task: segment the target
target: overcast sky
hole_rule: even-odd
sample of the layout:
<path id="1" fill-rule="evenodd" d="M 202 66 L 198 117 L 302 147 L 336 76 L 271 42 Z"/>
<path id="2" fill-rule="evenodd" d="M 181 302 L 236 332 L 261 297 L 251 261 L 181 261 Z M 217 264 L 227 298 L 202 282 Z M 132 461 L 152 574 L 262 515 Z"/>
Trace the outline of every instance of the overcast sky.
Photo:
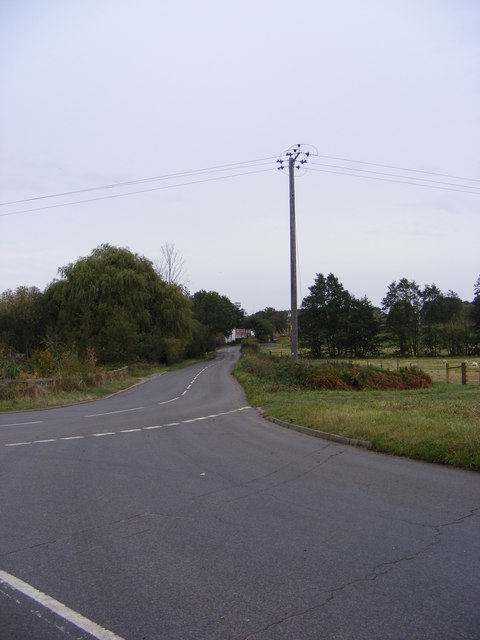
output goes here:
<path id="1" fill-rule="evenodd" d="M 269 305 L 282 310 L 290 306 L 288 177 L 276 169 L 276 158 L 297 142 L 319 155 L 309 157 L 308 172 L 296 178 L 299 304 L 318 273 L 334 273 L 351 293 L 379 305 L 391 282 L 404 277 L 455 291 L 464 299 L 473 300 L 473 286 L 480 273 L 480 4 L 477 0 L 289 0 L 198 1 L 190 0 L 0 0 L 0 199 L 2 203 L 179 173 L 184 177 L 0 206 L 0 291 L 24 285 L 42 289 L 57 276 L 57 269 L 105 243 L 122 246 L 156 261 L 165 242 L 173 243 L 184 258 L 190 291 L 216 290 L 251 313 Z M 187 174 L 194 170 L 236 164 L 229 172 Z M 48 209 L 42 208 L 80 200 L 91 201 Z M 427 187 L 387 181 L 419 182 Z M 345 167 L 360 169 L 354 177 Z"/>

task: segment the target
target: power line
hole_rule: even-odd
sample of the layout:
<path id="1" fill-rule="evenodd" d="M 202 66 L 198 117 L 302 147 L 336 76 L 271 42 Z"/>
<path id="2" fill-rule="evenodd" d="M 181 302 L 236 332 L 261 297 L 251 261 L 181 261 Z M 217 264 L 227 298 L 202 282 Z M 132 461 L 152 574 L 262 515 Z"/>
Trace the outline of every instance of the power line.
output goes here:
<path id="1" fill-rule="evenodd" d="M 478 190 L 480 193 L 480 187 L 455 183 L 445 182 L 447 181 L 434 180 L 426 178 L 420 178 L 390 173 L 352 167 L 342 166 L 323 163 L 319 163 L 311 162 L 310 165 L 326 167 L 364 173 L 368 173 L 383 176 L 402 178 L 409 180 L 415 179 L 415 181 L 424 182 L 462 188 Z"/>
<path id="2" fill-rule="evenodd" d="M 90 187 L 69 191 L 51 194 L 6 202 L 1 202 L 0 206 L 18 204 L 51 198 L 60 197 L 101 190 L 116 188 L 157 181 L 172 179 L 221 171 L 228 171 L 241 166 L 244 168 L 256 166 L 264 166 L 269 163 L 264 161 L 273 160 L 273 157 L 269 157 L 234 163 L 215 166 L 194 170 L 139 179 Z"/>
<path id="3" fill-rule="evenodd" d="M 169 180 L 177 180 L 183 178 L 207 175 L 212 173 L 227 172 L 243 169 L 255 169 L 255 170 L 214 177 L 151 188 L 119 193 L 63 203 L 53 204 L 5 213 L 0 213 L 0 217 L 4 217 L 74 205 L 128 196 L 155 191 L 248 175 L 266 172 L 273 170 L 274 166 L 267 169 L 256 169 L 269 165 L 274 156 L 245 161 L 202 168 L 198 169 L 103 185 L 88 187 L 81 189 L 0 203 L 0 206 L 19 204 L 104 190 Z M 426 171 L 393 165 L 383 164 L 319 154 L 315 151 L 309 151 L 310 158 L 309 169 L 313 171 L 366 179 L 407 185 L 474 195 L 480 195 L 480 186 L 452 183 L 444 181 L 397 174 L 341 165 L 314 162 L 312 158 L 322 158 L 345 162 L 409 172 L 415 174 L 421 174 L 479 183 L 480 179 L 469 178 L 448 174 Z"/>
<path id="4" fill-rule="evenodd" d="M 227 179 L 229 178 L 273 171 L 276 168 L 272 166 L 271 168 L 232 174 L 225 176 L 220 176 L 199 180 L 186 182 L 158 187 L 153 187 L 149 189 L 137 190 L 125 193 L 115 194 L 93 198 L 80 200 L 64 203 L 54 204 L 41 207 L 37 207 L 0 214 L 0 217 L 6 217 L 26 213 L 46 210 L 85 203 L 123 197 L 137 194 L 169 189 L 179 187 Z"/>
<path id="5" fill-rule="evenodd" d="M 360 164 L 405 171 L 416 173 L 421 173 L 423 174 L 462 180 L 474 182 L 480 182 L 480 179 L 434 172 L 392 165 L 376 163 L 333 156 L 323 155 L 316 153 L 312 153 L 311 155 L 316 157 L 339 161 Z"/>
<path id="6" fill-rule="evenodd" d="M 325 169 L 316 169 L 311 166 L 309 170 L 318 172 L 329 173 L 346 176 L 372 180 L 388 182 L 408 185 L 427 188 L 461 193 L 480 196 L 480 191 L 472 191 L 447 187 L 438 186 L 416 182 L 409 180 L 398 180 L 373 176 L 360 175 L 353 173 L 347 173 L 344 171 L 337 171 Z M 351 172 L 356 171 L 352 167 Z"/>

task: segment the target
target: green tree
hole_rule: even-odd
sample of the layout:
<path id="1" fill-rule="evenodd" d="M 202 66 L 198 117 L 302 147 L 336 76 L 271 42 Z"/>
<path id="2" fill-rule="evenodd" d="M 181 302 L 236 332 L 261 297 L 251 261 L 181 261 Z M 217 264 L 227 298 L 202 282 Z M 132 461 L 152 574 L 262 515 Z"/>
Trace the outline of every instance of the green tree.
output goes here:
<path id="1" fill-rule="evenodd" d="M 479 350 L 480 346 L 480 274 L 474 286 L 474 299 L 473 301 L 471 315 L 474 329 L 475 339 L 477 350 Z"/>
<path id="2" fill-rule="evenodd" d="M 422 347 L 428 355 L 436 356 L 441 345 L 441 340 L 442 326 L 445 320 L 445 310 L 444 297 L 441 291 L 434 283 L 430 285 L 425 285 L 422 294 L 421 325 L 421 339 Z"/>
<path id="3" fill-rule="evenodd" d="M 456 293 L 452 291 L 448 291 L 446 295 L 442 295 L 440 302 L 440 341 L 443 348 L 445 348 L 450 356 L 456 356 L 468 353 L 468 319 L 469 313 L 468 302 L 466 307 Z"/>
<path id="4" fill-rule="evenodd" d="M 64 346 L 74 347 L 81 356 L 85 355 L 88 347 L 93 346 L 102 362 L 130 362 L 138 358 L 157 359 L 165 350 L 165 340 L 178 340 L 179 355 L 190 338 L 192 322 L 190 303 L 178 286 L 168 285 L 158 276 L 149 260 L 126 249 L 104 244 L 94 249 L 89 257 L 83 257 L 59 270 L 60 278 L 52 283 L 45 292 L 50 320 L 50 334 L 55 336 Z"/>
<path id="5" fill-rule="evenodd" d="M 245 315 L 239 304 L 240 303 L 233 303 L 225 296 L 213 291 L 200 290 L 193 295 L 193 312 L 196 319 L 208 328 L 209 332 L 214 335 L 221 333 L 226 337 L 231 333 L 232 329 L 241 325 Z"/>
<path id="6" fill-rule="evenodd" d="M 288 331 L 289 321 L 289 315 L 287 311 L 278 311 L 271 307 L 267 307 L 263 311 L 259 311 L 245 318 L 244 323 L 245 328 L 252 330 L 257 338 L 260 342 L 273 342 L 276 333 L 283 333 Z"/>
<path id="7" fill-rule="evenodd" d="M 309 289 L 311 294 L 303 300 L 301 312 L 299 317 L 300 337 L 302 344 L 308 347 L 314 357 L 322 357 L 325 353 L 330 357 L 352 356 L 361 357 L 375 353 L 378 349 L 379 322 L 373 307 L 366 297 L 359 300 L 349 293 L 334 275 L 330 274 L 326 277 L 322 274 L 318 274 L 314 283 Z"/>
<path id="8" fill-rule="evenodd" d="M 16 351 L 30 357 L 35 349 L 40 346 L 45 329 L 45 312 L 44 297 L 38 288 L 21 286 L 14 291 L 8 290 L 0 294 L 0 342 L 12 348 Z"/>
<path id="9" fill-rule="evenodd" d="M 395 281 L 390 284 L 386 295 L 382 302 L 382 307 L 387 313 L 387 329 L 396 342 L 400 356 L 417 356 L 419 349 L 420 327 L 422 303 L 422 294 L 416 282 L 403 278 L 398 283 Z"/>
<path id="10" fill-rule="evenodd" d="M 361 358 L 378 354 L 380 343 L 379 337 L 380 327 L 380 321 L 375 309 L 369 300 L 365 296 L 361 299 L 357 299 L 352 296 L 349 313 L 348 336 L 348 346 L 351 357 Z"/>

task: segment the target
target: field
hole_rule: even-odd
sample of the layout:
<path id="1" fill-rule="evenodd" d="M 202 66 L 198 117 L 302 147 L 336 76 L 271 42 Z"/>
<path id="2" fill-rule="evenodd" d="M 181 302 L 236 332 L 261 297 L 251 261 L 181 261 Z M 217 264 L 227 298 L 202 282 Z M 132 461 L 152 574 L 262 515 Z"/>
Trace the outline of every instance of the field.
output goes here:
<path id="1" fill-rule="evenodd" d="M 422 359 L 418 361 L 400 361 L 399 366 L 418 365 L 431 375 L 434 385 L 431 389 L 396 391 L 315 391 L 297 388 L 272 387 L 271 383 L 261 377 L 246 371 L 245 358 L 256 357 L 246 353 L 237 367 L 235 374 L 246 390 L 249 401 L 253 406 L 262 407 L 265 414 L 289 422 L 361 440 L 368 440 L 375 451 L 457 466 L 480 471 L 480 385 L 474 368 L 468 385 L 463 386 L 453 376 L 458 370 L 451 371 L 451 384 L 445 384 L 445 365 L 441 359 Z M 397 359 L 368 361 L 394 371 L 397 367 Z M 272 367 L 276 359 L 272 355 Z"/>
<path id="2" fill-rule="evenodd" d="M 353 362 L 361 366 L 372 364 L 380 367 L 386 370 L 396 371 L 400 368 L 417 367 L 428 373 L 434 383 L 446 383 L 446 363 L 450 368 L 450 384 L 461 384 L 461 365 L 465 358 L 459 357 L 440 357 L 400 358 L 388 357 L 372 358 L 364 360 L 337 360 L 331 359 L 320 361 L 332 363 L 339 362 Z M 480 367 L 473 366 L 471 362 L 478 362 L 480 365 L 480 357 L 473 357 L 468 359 L 467 370 L 467 386 L 475 386 L 480 389 Z M 264 351 L 274 357 L 289 357 L 290 351 L 288 340 L 283 340 L 263 347 Z"/>

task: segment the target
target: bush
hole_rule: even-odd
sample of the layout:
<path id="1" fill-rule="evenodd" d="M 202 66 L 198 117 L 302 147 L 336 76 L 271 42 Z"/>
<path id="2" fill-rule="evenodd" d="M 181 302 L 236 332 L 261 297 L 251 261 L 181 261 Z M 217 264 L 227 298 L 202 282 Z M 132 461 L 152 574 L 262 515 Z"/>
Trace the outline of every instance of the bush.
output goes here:
<path id="1" fill-rule="evenodd" d="M 408 389 L 429 388 L 433 386 L 431 379 L 426 373 L 415 368 L 401 370 L 397 373 L 390 372 L 371 366 L 362 367 L 348 363 L 336 364 L 316 364 L 303 361 L 294 363 L 289 360 L 273 360 L 253 347 L 242 348 L 244 355 L 240 364 L 242 370 L 259 378 L 263 382 L 270 384 L 272 388 L 280 389 L 290 387 L 317 390 L 365 390 L 369 389 L 388 390 L 401 390 Z"/>
<path id="2" fill-rule="evenodd" d="M 33 358 L 34 366 L 34 376 L 37 378 L 46 378 L 51 377 L 54 375 L 58 365 L 57 359 L 48 348 L 35 351 Z"/>
<path id="3" fill-rule="evenodd" d="M 182 358 L 184 354 L 184 350 L 183 343 L 180 339 L 172 338 L 164 338 L 162 341 L 162 361 L 168 365 L 173 364 L 179 362 Z"/>
<path id="4" fill-rule="evenodd" d="M 258 339 L 254 337 L 250 337 L 242 341 L 242 343 L 241 348 L 242 352 L 253 352 L 258 353 L 260 350 L 260 343 Z"/>

